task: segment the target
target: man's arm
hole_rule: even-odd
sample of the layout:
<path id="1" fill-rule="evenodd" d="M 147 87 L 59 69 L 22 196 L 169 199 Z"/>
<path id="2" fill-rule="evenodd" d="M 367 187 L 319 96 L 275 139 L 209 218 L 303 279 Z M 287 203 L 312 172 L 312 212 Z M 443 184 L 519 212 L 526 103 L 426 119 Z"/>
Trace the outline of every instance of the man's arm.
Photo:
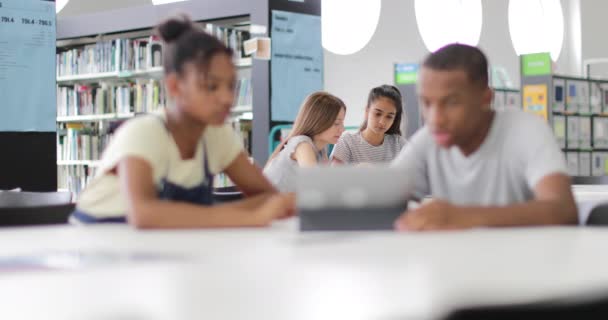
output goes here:
<path id="1" fill-rule="evenodd" d="M 539 225 L 575 224 L 578 220 L 577 209 L 572 192 L 570 179 L 566 174 L 556 173 L 543 177 L 534 188 L 534 199 L 529 202 L 501 207 L 455 206 L 441 200 L 433 200 L 422 205 L 418 208 L 401 216 L 395 223 L 395 227 L 399 230 L 426 230 L 459 229 L 478 227 L 489 227 Z"/>

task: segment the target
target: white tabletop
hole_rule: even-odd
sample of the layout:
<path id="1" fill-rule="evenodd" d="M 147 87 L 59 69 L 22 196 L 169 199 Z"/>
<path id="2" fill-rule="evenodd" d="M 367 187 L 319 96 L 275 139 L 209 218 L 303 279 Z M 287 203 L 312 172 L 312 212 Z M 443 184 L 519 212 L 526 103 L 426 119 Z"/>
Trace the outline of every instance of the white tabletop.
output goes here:
<path id="1" fill-rule="evenodd" d="M 388 319 L 434 319 L 457 306 L 485 303 L 507 303 L 581 294 L 585 292 L 608 288 L 608 255 L 604 254 L 608 241 L 608 229 L 583 227 L 559 227 L 473 230 L 422 234 L 385 232 L 301 233 L 297 230 L 297 219 L 276 223 L 269 229 L 240 229 L 173 231 L 138 231 L 123 225 L 83 227 L 63 226 L 36 228 L 0 229 L 0 258 L 51 252 L 112 253 L 116 254 L 151 253 L 169 257 L 164 262 L 116 262 L 60 271 L 24 271 L 0 273 L 0 317 L 9 319 Z"/>
<path id="2" fill-rule="evenodd" d="M 573 185 L 573 191 L 578 207 L 579 223 L 584 224 L 587 220 L 590 213 L 593 208 L 600 204 L 608 203 L 608 185 Z"/>

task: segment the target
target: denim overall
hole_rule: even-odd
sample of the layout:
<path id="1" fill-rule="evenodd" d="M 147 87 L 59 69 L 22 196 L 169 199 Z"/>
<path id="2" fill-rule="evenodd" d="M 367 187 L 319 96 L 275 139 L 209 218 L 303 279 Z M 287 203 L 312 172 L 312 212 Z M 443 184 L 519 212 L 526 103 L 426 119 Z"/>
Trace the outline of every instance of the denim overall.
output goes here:
<path id="1" fill-rule="evenodd" d="M 160 187 L 158 191 L 158 199 L 167 200 L 208 206 L 213 204 L 213 174 L 209 173 L 208 160 L 206 146 L 202 138 L 204 178 L 203 181 L 198 185 L 188 188 L 172 183 L 165 178 L 167 177 L 162 178 Z M 126 216 L 118 217 L 98 218 L 77 209 L 72 213 L 72 217 L 82 223 L 126 223 Z"/>

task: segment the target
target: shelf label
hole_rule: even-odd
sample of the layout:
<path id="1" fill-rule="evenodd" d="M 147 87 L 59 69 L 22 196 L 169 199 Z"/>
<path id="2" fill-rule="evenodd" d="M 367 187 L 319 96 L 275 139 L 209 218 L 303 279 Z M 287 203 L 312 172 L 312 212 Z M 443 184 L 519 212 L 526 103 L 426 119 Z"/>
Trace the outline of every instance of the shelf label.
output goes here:
<path id="1" fill-rule="evenodd" d="M 524 85 L 523 90 L 523 110 L 530 113 L 535 114 L 542 117 L 546 122 L 548 119 L 548 115 L 547 108 L 548 110 L 547 93 L 547 85 L 543 84 L 536 84 L 534 85 Z"/>
<path id="2" fill-rule="evenodd" d="M 404 85 L 411 84 L 415 84 L 417 81 L 417 77 L 418 73 L 419 65 L 414 63 L 400 63 L 395 65 L 395 83 Z"/>
<path id="3" fill-rule="evenodd" d="M 0 97 L 2 97 L 2 115 L 0 119 L 0 131 L 28 131 L 53 132 L 57 129 L 55 123 L 56 111 L 55 105 L 56 97 L 55 82 L 56 78 L 55 65 L 56 30 L 55 21 L 55 2 L 36 0 L 0 0 Z"/>
<path id="4" fill-rule="evenodd" d="M 521 55 L 522 72 L 524 76 L 550 75 L 552 71 L 552 61 L 549 53 L 536 53 L 532 54 Z"/>
<path id="5" fill-rule="evenodd" d="M 271 116 L 273 121 L 294 121 L 303 100 L 310 94 L 323 89 L 323 50 L 321 44 L 321 20 L 319 16 L 272 10 L 271 37 L 271 85 L 272 89 L 271 102 Z"/>

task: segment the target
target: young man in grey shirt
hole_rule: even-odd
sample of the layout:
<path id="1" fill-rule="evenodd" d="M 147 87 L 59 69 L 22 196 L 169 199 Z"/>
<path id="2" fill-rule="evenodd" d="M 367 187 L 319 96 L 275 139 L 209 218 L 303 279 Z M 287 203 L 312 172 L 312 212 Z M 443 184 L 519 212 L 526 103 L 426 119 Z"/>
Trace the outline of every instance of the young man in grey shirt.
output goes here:
<path id="1" fill-rule="evenodd" d="M 469 228 L 480 226 L 496 226 L 572 224 L 577 222 L 577 212 L 563 154 L 559 148 L 548 124 L 539 117 L 519 111 L 496 112 L 490 108 L 493 93 L 488 84 L 488 64 L 485 55 L 477 48 L 460 44 L 452 44 L 440 49 L 425 59 L 420 72 L 418 92 L 426 126 L 417 132 L 396 159 L 392 162 L 392 166 L 402 169 L 404 178 L 413 180 L 415 196 L 431 195 L 433 199 L 402 215 L 395 223 L 397 230 L 428 230 Z"/>

